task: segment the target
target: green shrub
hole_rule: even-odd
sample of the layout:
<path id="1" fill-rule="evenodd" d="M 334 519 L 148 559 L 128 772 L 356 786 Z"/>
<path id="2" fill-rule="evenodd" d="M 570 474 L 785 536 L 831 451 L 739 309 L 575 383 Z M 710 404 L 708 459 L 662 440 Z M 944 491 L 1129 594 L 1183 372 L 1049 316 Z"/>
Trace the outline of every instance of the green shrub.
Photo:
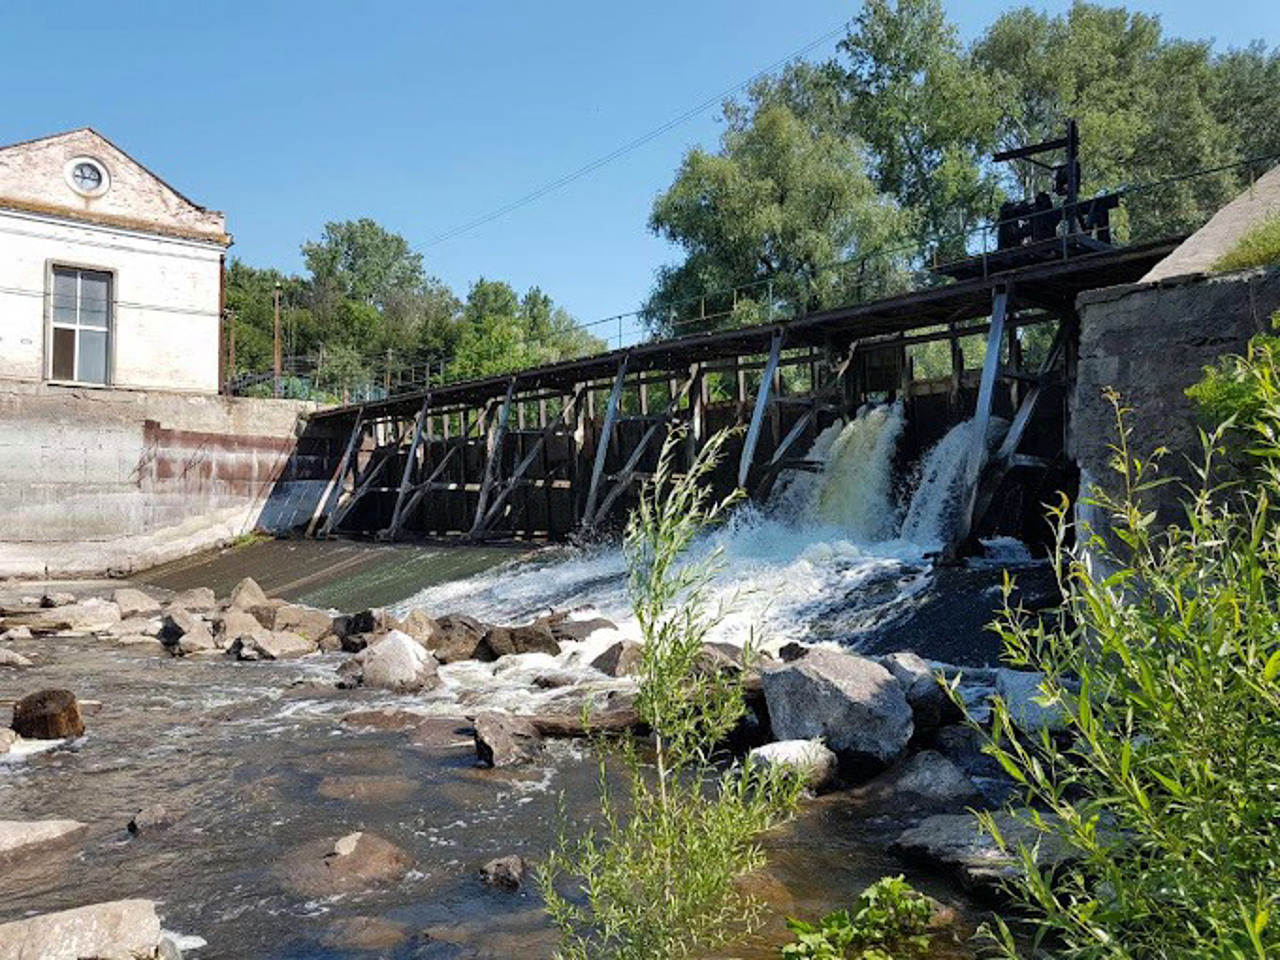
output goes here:
<path id="1" fill-rule="evenodd" d="M 1272 216 L 1255 225 L 1243 235 L 1232 249 L 1222 256 L 1213 264 L 1212 269 L 1221 272 L 1230 272 L 1268 265 L 1280 262 L 1280 216 Z"/>
<path id="2" fill-rule="evenodd" d="M 1078 547 L 1067 548 L 1066 502 L 1056 509 L 1059 537 L 1055 565 L 1065 602 L 1059 618 L 1033 617 L 1010 607 L 998 626 L 1010 664 L 1043 673 L 1041 702 L 1062 712 L 1065 735 L 1019 736 L 1006 705 L 996 701 L 988 750 L 1024 788 L 1027 805 L 1018 816 L 1067 858 L 1055 869 L 1037 868 L 1034 850 L 1018 846 L 1023 876 L 1009 886 L 1025 913 L 986 929 L 1005 957 L 1025 957 L 1012 932 L 1020 931 L 1038 955 L 1067 959 L 1264 958 L 1280 950 L 1280 924 L 1272 919 L 1280 902 L 1280 533 L 1273 501 L 1280 490 L 1275 464 L 1280 462 L 1280 404 L 1272 395 L 1257 415 L 1255 449 L 1269 466 L 1258 485 L 1214 490 L 1209 479 L 1222 434 L 1207 435 L 1198 488 L 1188 490 L 1185 525 L 1157 531 L 1141 497 L 1160 481 L 1152 465 L 1131 457 L 1124 410 L 1113 396 L 1119 433 L 1113 463 L 1123 487 L 1115 497 L 1095 489 L 1092 500 L 1110 516 L 1109 538 L 1084 529 Z M 979 815 L 986 828 L 1006 847 L 990 815 Z"/>
<path id="3" fill-rule="evenodd" d="M 1221 358 L 1216 365 L 1205 368 L 1201 379 L 1186 390 L 1203 422 L 1214 426 L 1230 420 L 1247 429 L 1258 422 L 1265 408 L 1280 399 L 1280 336 L 1261 334 L 1251 339 L 1245 356 L 1231 355 Z M 1273 325 L 1280 321 L 1279 311 L 1272 319 Z"/>
<path id="4" fill-rule="evenodd" d="M 790 919 L 787 926 L 796 934 L 796 942 L 783 946 L 782 957 L 803 960 L 898 960 L 925 955 L 932 940 L 927 932 L 931 917 L 931 906 L 927 898 L 917 892 L 900 876 L 881 878 L 861 893 L 852 914 L 847 910 L 833 911 L 816 924 Z"/>
<path id="5" fill-rule="evenodd" d="M 722 561 L 718 551 L 690 561 L 685 553 L 698 535 L 721 517 L 733 499 L 713 505 L 707 484 L 728 435 L 722 432 L 709 441 L 686 476 L 675 478 L 672 465 L 684 435 L 677 430 L 668 435 L 656 473 L 629 520 L 624 547 L 630 573 L 630 592 L 643 643 L 637 712 L 652 732 L 650 764 L 630 738 L 618 747 L 628 775 L 626 797 L 616 798 L 606 774 L 604 743 L 601 747 L 600 803 L 603 826 L 578 837 L 562 836 L 538 875 L 547 912 L 562 934 L 559 957 L 574 960 L 658 960 L 694 956 L 752 928 L 758 910 L 735 882 L 764 863 L 758 833 L 792 815 L 801 790 L 797 776 L 736 765 L 725 771 L 714 752 L 744 714 L 743 676 L 700 668 L 704 639 L 729 610 L 710 601 L 709 586 Z"/>

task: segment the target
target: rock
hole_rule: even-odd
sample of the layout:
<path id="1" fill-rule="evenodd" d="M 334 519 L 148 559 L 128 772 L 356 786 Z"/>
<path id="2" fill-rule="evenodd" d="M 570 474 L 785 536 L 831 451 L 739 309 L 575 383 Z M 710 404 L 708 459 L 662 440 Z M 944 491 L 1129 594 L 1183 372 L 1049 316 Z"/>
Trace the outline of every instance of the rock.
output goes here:
<path id="1" fill-rule="evenodd" d="M 29 627 L 25 626 L 16 626 L 0 634 L 0 642 L 16 641 L 21 640 L 28 640 L 32 639 L 32 633 Z"/>
<path id="2" fill-rule="evenodd" d="M 33 634 L 66 633 L 93 633 L 107 630 L 121 620 L 119 607 L 113 602 L 96 598 L 89 598 L 83 601 L 48 608 L 33 616 L 26 624 Z"/>
<path id="3" fill-rule="evenodd" d="M 403 924 L 382 917 L 358 916 L 337 920 L 332 924 L 322 941 L 322 945 L 331 949 L 371 951 L 376 950 L 391 950 L 403 944 L 409 938 L 409 929 Z"/>
<path id="4" fill-rule="evenodd" d="M 748 762 L 768 768 L 779 767 L 791 770 L 800 775 L 806 788 L 816 792 L 833 785 L 837 779 L 839 762 L 835 753 L 818 740 L 791 740 L 771 743 L 752 749 L 748 755 Z"/>
<path id="5" fill-rule="evenodd" d="M 344 665 L 340 672 L 354 675 L 361 685 L 391 690 L 397 692 L 413 692 L 432 689 L 439 685 L 438 663 L 432 655 L 408 635 L 399 631 L 391 631 L 387 636 L 358 654 Z"/>
<path id="6" fill-rule="evenodd" d="M 1044 868 L 1063 861 L 1065 855 L 1061 844 L 1052 834 L 1042 834 L 1009 811 L 1000 811 L 993 815 L 997 827 L 1010 848 L 1008 852 L 1002 851 L 991 836 L 980 830 L 977 818 L 971 813 L 934 815 L 902 833 L 890 847 L 897 854 L 949 871 L 966 887 L 990 893 L 997 892 L 1002 882 L 1016 877 L 1020 871 L 1016 848 L 1021 843 L 1030 847 L 1040 840 L 1037 863 Z"/>
<path id="7" fill-rule="evenodd" d="M 148 832 L 169 827 L 175 822 L 176 818 L 175 814 L 161 804 L 154 804 L 137 811 L 127 825 L 128 832 L 136 836 L 144 832 Z"/>
<path id="8" fill-rule="evenodd" d="M 1067 727 L 1065 710 L 1058 704 L 1044 705 L 1036 701 L 1044 697 L 1042 685 L 1043 675 L 1037 672 L 1017 671 L 1009 669 L 997 669 L 996 674 L 996 694 L 1006 703 L 1012 722 L 1022 733 L 1037 734 L 1042 730 L 1059 731 Z"/>
<path id="9" fill-rule="evenodd" d="M 56 820 L 22 821 L 0 820 L 0 861 L 28 854 L 66 847 L 83 837 L 89 831 L 86 824 L 71 820 Z"/>
<path id="10" fill-rule="evenodd" d="M 446 664 L 469 659 L 489 660 L 493 657 L 483 642 L 486 631 L 483 625 L 471 617 L 454 614 L 441 617 L 437 622 L 438 631 L 433 652 L 439 661 Z"/>
<path id="11" fill-rule="evenodd" d="M 402 620 L 398 629 L 429 650 L 433 648 L 439 628 L 436 621 L 422 610 L 414 609 Z"/>
<path id="12" fill-rule="evenodd" d="M 308 640 L 317 642 L 332 631 L 333 624 L 331 616 L 324 611 L 295 604 L 285 604 L 274 611 L 274 630 L 292 632 Z"/>
<path id="13" fill-rule="evenodd" d="M 176 645 L 187 632 L 207 629 L 205 622 L 198 616 L 180 607 L 171 606 L 162 618 L 158 637 L 167 645 Z"/>
<path id="14" fill-rule="evenodd" d="M 979 731 L 965 724 L 951 724 L 938 729 L 933 736 L 933 746 L 971 777 L 994 778 L 1007 777 L 999 763 L 995 758 L 984 753 L 985 736 Z"/>
<path id="15" fill-rule="evenodd" d="M 171 599 L 171 605 L 180 607 L 191 612 L 202 613 L 212 611 L 215 607 L 217 602 L 213 590 L 207 587 L 196 587 L 179 592 Z"/>
<path id="16" fill-rule="evenodd" d="M 41 599 L 42 598 L 30 595 L 23 595 L 18 601 L 20 606 L 29 608 L 40 607 Z"/>
<path id="17" fill-rule="evenodd" d="M 344 639 L 358 635 L 386 633 L 393 629 L 400 629 L 400 623 L 387 611 L 380 609 L 367 609 L 357 613 L 341 615 L 332 619 L 332 630 L 340 637 Z"/>
<path id="18" fill-rule="evenodd" d="M 912 712 L 899 684 L 885 668 L 865 658 L 824 649 L 815 649 L 796 661 L 766 667 L 763 672 L 764 693 L 775 738 L 786 740 L 821 738 L 847 764 L 883 766 L 902 754 L 913 733 Z"/>
<path id="19" fill-rule="evenodd" d="M 296 634 L 286 631 L 275 632 L 260 628 L 247 637 L 243 635 L 237 639 L 233 652 L 240 660 L 284 660 L 295 659 L 316 652 L 317 648 L 315 643 Z"/>
<path id="20" fill-rule="evenodd" d="M 518 889 L 522 884 L 527 865 L 523 858 L 516 854 L 491 860 L 480 868 L 480 879 L 485 885 L 510 890 Z"/>
<path id="21" fill-rule="evenodd" d="M 857 791 L 858 797 L 891 807 L 896 811 L 908 809 L 957 807 L 982 800 L 981 792 L 971 779 L 950 759 L 933 750 L 926 750 L 915 754 L 903 763 L 878 777 Z"/>
<path id="22" fill-rule="evenodd" d="M 491 627 L 484 634 L 482 644 L 488 649 L 490 656 L 481 659 L 495 659 L 510 655 L 530 653 L 546 653 L 554 656 L 560 654 L 560 646 L 556 641 L 549 626 L 544 622 L 536 622 L 526 625 L 506 627 Z"/>
<path id="23" fill-rule="evenodd" d="M 612 645 L 591 662 L 591 667 L 611 677 L 631 676 L 640 673 L 643 656 L 643 646 L 637 642 L 632 640 L 622 640 Z"/>
<path id="24" fill-rule="evenodd" d="M 135 588 L 122 588 L 115 590 L 112 599 L 120 610 L 121 617 L 126 620 L 141 617 L 147 617 L 159 613 L 162 607 L 159 601 L 147 594 Z"/>
<path id="25" fill-rule="evenodd" d="M 67 592 L 51 592 L 43 595 L 39 600 L 39 607 L 49 609 L 70 605 L 77 602 L 75 595 Z"/>
<path id="26" fill-rule="evenodd" d="M 407 853 L 387 840 L 367 832 L 355 832 L 333 841 L 310 844 L 290 856 L 285 857 L 278 868 L 282 878 L 290 887 L 307 896 L 327 896 L 362 891 L 375 886 L 396 882 L 404 877 L 413 862 Z"/>
<path id="27" fill-rule="evenodd" d="M 634 694 L 617 691 L 612 691 L 602 704 L 593 704 L 585 722 L 580 705 L 575 710 L 563 705 L 554 713 L 539 714 L 526 718 L 543 738 L 579 738 L 591 736 L 637 732 L 643 730 L 643 725 L 634 703 Z"/>
<path id="28" fill-rule="evenodd" d="M 131 617 L 111 626 L 105 633 L 112 638 L 118 638 L 124 636 L 149 636 L 158 639 L 164 627 L 164 619 L 159 617 Z"/>
<path id="29" fill-rule="evenodd" d="M 4 649 L 0 649 L 0 667 L 5 667 L 16 668 L 32 666 L 32 661 L 28 658 L 10 650 Z"/>
<path id="30" fill-rule="evenodd" d="M 254 634 L 263 629 L 257 618 L 247 611 L 234 608 L 229 608 L 214 619 L 214 631 L 215 641 L 220 648 L 230 650 L 241 638 L 251 638 Z"/>
<path id="31" fill-rule="evenodd" d="M 123 900 L 96 904 L 39 916 L 0 925 L 0 960 L 81 960 L 88 957 L 97 960 L 134 960 L 145 957 L 155 957 L 160 947 L 161 929 L 154 902 L 147 900 Z"/>
<path id="32" fill-rule="evenodd" d="M 76 697 L 69 691 L 62 689 L 48 689 L 24 697 L 16 702 L 13 709 L 12 729 L 21 737 L 46 740 L 81 736 L 86 731 Z"/>
<path id="33" fill-rule="evenodd" d="M 199 622 L 183 633 L 174 647 L 175 652 L 182 656 L 194 656 L 214 654 L 221 652 L 206 624 Z"/>
<path id="34" fill-rule="evenodd" d="M 417 789 L 417 784 L 407 777 L 370 775 L 325 776 L 317 787 L 317 793 L 322 797 L 353 802 L 383 804 L 403 802 L 411 797 Z"/>
<path id="35" fill-rule="evenodd" d="M 538 758 L 542 748 L 542 736 L 527 718 L 487 711 L 477 716 L 474 722 L 474 738 L 478 760 L 483 765 L 491 767 L 504 767 L 533 762 Z"/>
<path id="36" fill-rule="evenodd" d="M 555 640 L 560 643 L 571 642 L 580 642 L 587 639 L 593 634 L 601 630 L 616 630 L 618 626 L 613 622 L 604 618 L 596 618 L 580 620 L 569 620 L 566 615 L 560 614 L 545 618 Z"/>
<path id="37" fill-rule="evenodd" d="M 9 752 L 16 741 L 18 737 L 17 733 L 10 728 L 0 728 L 0 756 Z"/>
<path id="38" fill-rule="evenodd" d="M 331 633 L 320 638 L 317 642 L 317 646 L 320 651 L 328 653 L 340 651 L 343 649 L 343 641 L 336 635 Z"/>
<path id="39" fill-rule="evenodd" d="M 946 723 L 956 722 L 961 718 L 961 714 L 939 682 L 932 667 L 924 659 L 913 653 L 904 651 L 887 655 L 881 661 L 902 687 L 905 697 L 912 710 L 916 733 L 934 729 Z"/>
<path id="40" fill-rule="evenodd" d="M 157 651 L 161 651 L 165 649 L 163 644 L 158 637 L 138 634 L 130 634 L 116 637 L 116 643 L 121 646 L 134 647 L 150 647 Z"/>
<path id="41" fill-rule="evenodd" d="M 247 577 L 240 581 L 232 591 L 229 598 L 229 604 L 230 608 L 248 611 L 255 607 L 270 605 L 268 597 L 254 579 Z"/>

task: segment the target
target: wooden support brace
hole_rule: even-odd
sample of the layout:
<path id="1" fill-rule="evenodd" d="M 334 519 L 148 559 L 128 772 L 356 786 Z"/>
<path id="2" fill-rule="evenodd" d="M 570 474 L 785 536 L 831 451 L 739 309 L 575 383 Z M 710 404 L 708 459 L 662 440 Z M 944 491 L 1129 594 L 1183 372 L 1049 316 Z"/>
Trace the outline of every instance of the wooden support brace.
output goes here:
<path id="1" fill-rule="evenodd" d="M 508 384 L 505 396 L 499 412 L 496 425 L 490 433 L 485 467 L 475 514 L 469 536 L 474 536 L 480 528 L 485 515 L 490 492 L 500 470 L 504 443 L 510 416 L 510 410 L 517 381 L 517 377 L 512 377 Z"/>
<path id="2" fill-rule="evenodd" d="M 418 414 L 404 470 L 401 479 L 390 525 L 384 533 L 386 538 L 393 540 L 398 536 L 404 517 L 403 509 L 411 483 L 413 471 L 424 432 L 429 420 L 427 412 L 431 401 L 431 396 L 429 392 L 424 399 Z"/>
<path id="3" fill-rule="evenodd" d="M 628 365 L 629 354 L 624 356 L 619 363 L 607 407 L 598 444 L 584 512 L 584 520 L 589 526 L 594 516 L 607 455 L 615 423 Z"/>
<path id="4" fill-rule="evenodd" d="M 362 406 L 357 412 L 352 430 L 337 469 L 327 485 L 319 501 L 307 528 L 306 536 L 311 537 L 315 535 L 318 524 L 330 509 L 330 503 L 336 490 L 341 486 L 355 450 L 358 439 L 361 438 L 364 422 Z"/>
<path id="5" fill-rule="evenodd" d="M 777 369 L 785 336 L 783 329 L 779 328 L 773 335 L 768 361 L 761 378 L 751 420 L 741 454 L 738 475 L 738 487 L 746 489 L 766 411 L 769 405 L 774 381 L 774 375 Z"/>

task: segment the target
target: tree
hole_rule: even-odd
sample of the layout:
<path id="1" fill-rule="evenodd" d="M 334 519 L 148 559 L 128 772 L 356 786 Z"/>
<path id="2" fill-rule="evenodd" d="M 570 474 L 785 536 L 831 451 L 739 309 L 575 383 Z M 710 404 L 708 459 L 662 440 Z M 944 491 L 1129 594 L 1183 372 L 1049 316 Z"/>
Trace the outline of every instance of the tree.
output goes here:
<path id="1" fill-rule="evenodd" d="M 880 195 L 866 173 L 856 143 L 835 133 L 823 131 L 815 113 L 803 121 L 784 100 L 794 99 L 797 87 L 757 86 L 750 109 L 729 105 L 725 113 L 731 123 L 716 155 L 695 148 L 685 156 L 674 184 L 654 202 L 649 228 L 685 250 L 682 264 L 660 268 L 655 288 L 645 307 L 648 326 L 663 333 L 687 332 L 696 328 L 765 319 L 774 309 L 768 298 L 803 310 L 885 292 L 893 285 L 893 260 L 878 256 L 834 270 L 837 263 L 892 248 L 900 244 L 907 221 L 889 200 Z M 707 292 L 721 295 L 704 301 Z"/>
<path id="2" fill-rule="evenodd" d="M 313 285 L 339 297 L 382 307 L 393 293 L 420 289 L 426 281 L 421 254 L 413 251 L 402 236 L 390 232 L 369 218 L 359 220 L 327 223 L 320 242 L 303 242 L 301 249 Z"/>

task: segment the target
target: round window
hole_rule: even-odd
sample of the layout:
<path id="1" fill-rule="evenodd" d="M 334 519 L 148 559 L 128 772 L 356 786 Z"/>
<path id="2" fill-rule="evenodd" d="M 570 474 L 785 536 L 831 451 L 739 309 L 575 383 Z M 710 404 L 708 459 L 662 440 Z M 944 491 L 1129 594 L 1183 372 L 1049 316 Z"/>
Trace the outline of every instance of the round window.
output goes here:
<path id="1" fill-rule="evenodd" d="M 94 164 L 90 162 L 80 162 L 75 165 L 73 172 L 73 179 L 77 187 L 86 192 L 94 192 L 101 187 L 103 180 L 102 171 Z"/>
<path id="2" fill-rule="evenodd" d="M 64 175 L 69 186 L 76 192 L 86 197 L 94 198 L 103 195 L 110 188 L 110 174 L 106 167 L 97 159 L 87 156 L 78 156 L 68 161 L 64 169 Z"/>

